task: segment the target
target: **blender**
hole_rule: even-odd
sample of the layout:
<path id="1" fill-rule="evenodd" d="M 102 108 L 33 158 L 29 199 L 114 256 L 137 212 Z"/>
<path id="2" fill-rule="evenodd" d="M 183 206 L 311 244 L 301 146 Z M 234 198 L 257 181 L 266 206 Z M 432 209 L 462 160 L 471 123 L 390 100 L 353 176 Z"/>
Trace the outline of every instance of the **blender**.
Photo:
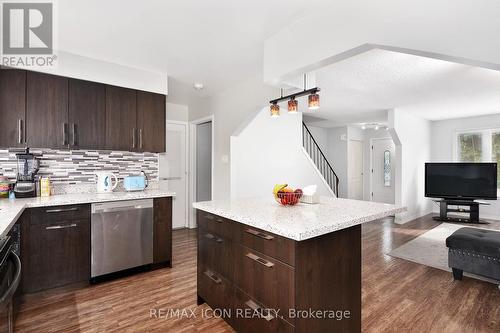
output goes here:
<path id="1" fill-rule="evenodd" d="M 29 153 L 29 148 L 26 148 L 25 152 L 16 154 L 17 160 L 17 174 L 15 187 L 14 192 L 16 198 L 21 198 L 36 197 L 36 184 L 35 177 L 39 169 L 39 161 L 33 154 Z"/>

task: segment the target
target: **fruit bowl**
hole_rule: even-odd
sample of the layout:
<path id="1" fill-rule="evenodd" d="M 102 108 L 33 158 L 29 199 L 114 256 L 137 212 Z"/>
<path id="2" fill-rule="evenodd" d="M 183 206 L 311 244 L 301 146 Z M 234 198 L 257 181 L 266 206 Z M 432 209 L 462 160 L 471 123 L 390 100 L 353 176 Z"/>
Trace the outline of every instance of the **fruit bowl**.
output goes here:
<path id="1" fill-rule="evenodd" d="M 277 195 L 276 201 L 282 205 L 286 206 L 287 205 L 293 205 L 297 204 L 302 196 L 302 193 L 290 192 L 278 192 Z"/>
<path id="2" fill-rule="evenodd" d="M 303 194 L 302 189 L 296 189 L 294 190 L 287 185 L 289 184 L 277 184 L 274 188 L 273 192 L 275 200 L 280 204 L 286 206 L 290 206 L 294 205 L 298 203 Z"/>

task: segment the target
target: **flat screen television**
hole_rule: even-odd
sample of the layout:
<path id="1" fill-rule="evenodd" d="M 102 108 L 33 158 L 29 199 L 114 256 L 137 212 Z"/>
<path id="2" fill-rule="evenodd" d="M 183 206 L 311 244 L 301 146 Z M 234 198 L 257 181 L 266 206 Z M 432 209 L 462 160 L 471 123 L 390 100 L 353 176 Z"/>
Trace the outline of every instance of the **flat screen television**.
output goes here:
<path id="1" fill-rule="evenodd" d="M 462 199 L 466 200 L 483 199 L 497 200 L 497 163 L 425 163 L 425 196 L 428 197 L 450 199 Z"/>

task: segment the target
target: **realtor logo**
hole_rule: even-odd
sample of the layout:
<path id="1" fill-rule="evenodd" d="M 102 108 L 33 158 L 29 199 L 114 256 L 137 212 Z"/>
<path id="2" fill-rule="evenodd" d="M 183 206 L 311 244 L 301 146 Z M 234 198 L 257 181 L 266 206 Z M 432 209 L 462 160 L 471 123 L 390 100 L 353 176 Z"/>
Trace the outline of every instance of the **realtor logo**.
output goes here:
<path id="1" fill-rule="evenodd" d="M 51 54 L 53 46 L 53 3 L 3 3 L 3 54 Z"/>
<path id="2" fill-rule="evenodd" d="M 42 2 L 2 2 L 2 65 L 15 67 L 19 66 L 26 67 L 33 67 L 54 66 L 54 61 L 56 57 L 54 54 L 54 9 L 53 3 L 51 0 Z"/>

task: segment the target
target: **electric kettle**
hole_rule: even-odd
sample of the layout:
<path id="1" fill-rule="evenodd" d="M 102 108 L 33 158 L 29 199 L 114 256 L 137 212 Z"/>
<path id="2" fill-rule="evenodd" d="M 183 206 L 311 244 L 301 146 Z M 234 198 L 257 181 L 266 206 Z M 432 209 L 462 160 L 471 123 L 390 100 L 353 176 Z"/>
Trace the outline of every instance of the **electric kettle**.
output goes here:
<path id="1" fill-rule="evenodd" d="M 115 174 L 105 171 L 97 171 L 99 172 L 95 172 L 97 187 L 97 192 L 100 193 L 107 193 L 111 192 L 116 188 L 118 184 L 118 180 Z M 112 182 L 111 178 L 114 178 L 114 184 L 112 184 Z"/>

